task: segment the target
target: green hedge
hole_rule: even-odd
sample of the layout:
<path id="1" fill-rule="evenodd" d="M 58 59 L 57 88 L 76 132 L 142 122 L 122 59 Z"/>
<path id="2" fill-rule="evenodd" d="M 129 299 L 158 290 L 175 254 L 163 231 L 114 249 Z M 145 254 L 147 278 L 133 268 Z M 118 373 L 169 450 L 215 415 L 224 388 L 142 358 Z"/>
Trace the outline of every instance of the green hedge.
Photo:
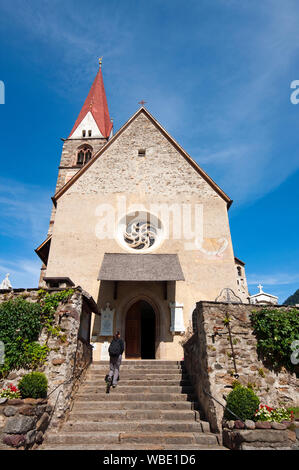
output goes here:
<path id="1" fill-rule="evenodd" d="M 294 308 L 286 310 L 280 309 L 264 308 L 258 311 L 252 311 L 251 320 L 257 339 L 257 345 L 258 353 L 271 365 L 275 368 L 283 366 L 289 370 L 294 371 L 296 366 L 291 362 L 291 355 L 293 351 L 291 346 L 294 341 L 299 339 L 299 316 L 298 309 Z"/>

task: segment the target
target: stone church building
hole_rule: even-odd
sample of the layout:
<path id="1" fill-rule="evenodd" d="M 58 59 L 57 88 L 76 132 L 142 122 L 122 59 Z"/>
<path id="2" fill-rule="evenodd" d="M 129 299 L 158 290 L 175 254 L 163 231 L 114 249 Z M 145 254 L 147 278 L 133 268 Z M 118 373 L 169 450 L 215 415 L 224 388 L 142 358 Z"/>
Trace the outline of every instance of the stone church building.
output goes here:
<path id="1" fill-rule="evenodd" d="M 244 302 L 248 302 L 248 293 L 243 262 L 234 256 L 228 217 L 228 210 L 232 202 L 228 195 L 221 189 L 142 105 L 115 134 L 109 114 L 102 73 L 101 65 L 88 95 L 69 136 L 64 140 L 47 239 L 35 250 L 43 262 L 39 286 L 57 287 L 79 285 L 94 298 L 102 315 L 92 317 L 91 332 L 95 360 L 107 358 L 107 347 L 114 332 L 119 329 L 125 341 L 125 358 L 182 360 L 182 344 L 182 335 L 191 324 L 196 302 L 203 300 L 215 301 L 224 288 L 230 288 Z"/>

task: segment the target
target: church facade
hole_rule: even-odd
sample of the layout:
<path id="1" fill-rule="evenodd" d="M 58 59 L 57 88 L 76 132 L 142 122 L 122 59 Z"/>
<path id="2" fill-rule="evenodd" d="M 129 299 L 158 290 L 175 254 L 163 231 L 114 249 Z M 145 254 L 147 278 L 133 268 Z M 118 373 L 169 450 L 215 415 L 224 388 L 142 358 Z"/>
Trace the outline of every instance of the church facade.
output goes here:
<path id="1" fill-rule="evenodd" d="M 125 358 L 182 360 L 182 335 L 191 324 L 196 302 L 203 300 L 215 300 L 225 288 L 232 289 L 244 303 L 249 301 L 243 261 L 235 259 L 229 225 L 228 210 L 232 201 L 143 106 L 113 135 L 113 124 L 110 120 L 101 67 L 100 67 L 86 100 L 69 136 L 64 141 L 48 235 L 46 239 L 36 250 L 43 262 L 40 283 L 41 287 L 61 282 L 78 285 L 91 294 L 97 303 L 101 316 L 95 315 L 92 322 L 91 331 L 95 360 L 107 359 L 107 348 L 112 335 L 118 329 L 125 341 Z"/>

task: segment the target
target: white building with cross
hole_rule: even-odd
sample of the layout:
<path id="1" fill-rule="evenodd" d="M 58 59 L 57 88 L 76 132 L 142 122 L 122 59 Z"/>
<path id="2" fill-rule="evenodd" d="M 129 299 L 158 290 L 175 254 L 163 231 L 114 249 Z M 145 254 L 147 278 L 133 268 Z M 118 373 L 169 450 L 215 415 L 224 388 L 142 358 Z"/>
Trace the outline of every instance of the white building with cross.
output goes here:
<path id="1" fill-rule="evenodd" d="M 258 293 L 250 296 L 250 303 L 253 304 L 263 304 L 267 305 L 271 304 L 275 305 L 278 304 L 278 297 L 271 294 L 265 293 L 262 289 L 264 288 L 263 287 L 260 283 L 257 287 L 258 287 L 259 291 Z"/>

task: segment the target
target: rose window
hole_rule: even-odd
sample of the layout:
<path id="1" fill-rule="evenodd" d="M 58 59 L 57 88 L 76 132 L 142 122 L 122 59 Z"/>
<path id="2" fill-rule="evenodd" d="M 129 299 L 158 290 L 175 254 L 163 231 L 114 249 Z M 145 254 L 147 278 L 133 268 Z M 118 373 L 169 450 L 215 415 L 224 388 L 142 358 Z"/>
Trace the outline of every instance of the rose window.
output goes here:
<path id="1" fill-rule="evenodd" d="M 146 253 L 154 251 L 160 246 L 164 238 L 162 224 L 158 217 L 144 210 L 137 210 L 128 213 L 119 219 L 117 226 L 116 237 L 117 240 L 122 247 L 128 251 L 133 252 L 139 252 Z"/>
<path id="2" fill-rule="evenodd" d="M 127 225 L 126 230 L 124 234 L 124 238 L 125 242 L 129 245 L 129 247 L 134 249 L 139 250 L 150 248 L 155 243 L 157 236 L 157 230 L 154 225 L 146 221 L 133 221 Z"/>

